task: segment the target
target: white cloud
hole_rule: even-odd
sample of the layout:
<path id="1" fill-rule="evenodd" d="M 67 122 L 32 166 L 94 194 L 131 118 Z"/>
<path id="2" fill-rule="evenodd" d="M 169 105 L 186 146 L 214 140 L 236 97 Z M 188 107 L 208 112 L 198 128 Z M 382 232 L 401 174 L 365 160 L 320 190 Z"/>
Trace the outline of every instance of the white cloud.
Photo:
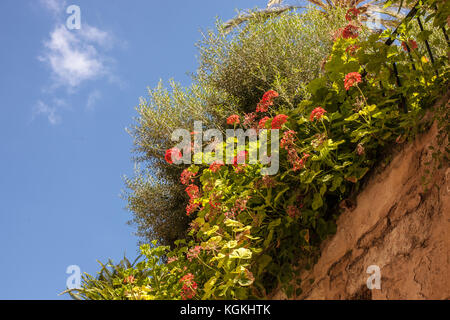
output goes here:
<path id="1" fill-rule="evenodd" d="M 56 81 L 56 85 L 62 85 L 71 88 L 79 86 L 84 81 L 94 79 L 107 73 L 102 57 L 99 53 L 94 44 L 104 41 L 107 37 L 107 33 L 92 27 L 84 28 L 88 31 L 79 30 L 79 32 L 69 31 L 62 25 L 57 27 L 51 32 L 49 40 L 45 42 L 45 51 L 43 55 L 39 57 L 40 60 L 48 63 L 51 69 L 53 77 Z"/>
<path id="2" fill-rule="evenodd" d="M 34 109 L 33 116 L 33 118 L 38 115 L 42 115 L 46 116 L 49 122 L 53 125 L 59 124 L 61 121 L 61 117 L 56 113 L 57 109 L 56 107 L 52 107 L 48 105 L 40 100 L 39 100 Z"/>
<path id="3" fill-rule="evenodd" d="M 62 10 L 63 11 L 66 6 L 66 1 L 64 0 L 40 0 L 41 4 L 48 10 L 55 14 L 59 14 Z"/>
<path id="4" fill-rule="evenodd" d="M 41 5 L 53 14 L 55 21 L 55 25 L 45 40 L 38 59 L 50 68 L 50 81 L 44 84 L 43 91 L 48 97 L 38 101 L 34 109 L 33 118 L 37 115 L 45 115 L 51 124 L 58 124 L 61 120 L 60 114 L 61 109 L 68 108 L 67 104 L 60 102 L 68 99 L 68 95 L 73 97 L 81 87 L 95 80 L 107 80 L 110 84 L 120 85 L 119 78 L 112 71 L 115 61 L 107 52 L 117 44 L 111 33 L 90 25 L 83 20 L 81 22 L 81 29 L 69 30 L 65 24 L 67 1 L 63 0 L 40 0 Z M 93 89 L 86 98 L 86 110 L 93 109 L 95 105 L 102 96 L 99 90 Z M 65 98 L 60 99 L 56 96 L 57 92 Z"/>
<path id="5" fill-rule="evenodd" d="M 97 101 L 101 99 L 102 95 L 100 91 L 99 90 L 95 90 L 91 92 L 88 97 L 86 107 L 88 108 L 86 109 L 92 110 L 97 102 Z"/>

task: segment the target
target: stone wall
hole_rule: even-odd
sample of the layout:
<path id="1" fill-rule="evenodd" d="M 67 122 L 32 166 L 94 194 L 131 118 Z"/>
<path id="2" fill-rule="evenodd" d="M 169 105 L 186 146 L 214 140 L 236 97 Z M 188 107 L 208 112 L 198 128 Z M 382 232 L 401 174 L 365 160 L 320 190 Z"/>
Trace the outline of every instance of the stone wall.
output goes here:
<path id="1" fill-rule="evenodd" d="M 435 125 L 426 133 L 421 135 L 413 142 L 407 144 L 395 154 L 391 162 L 370 177 L 364 188 L 357 197 L 355 206 L 353 210 L 348 209 L 340 215 L 336 234 L 323 243 L 321 256 L 316 264 L 309 272 L 303 273 L 301 286 L 303 293 L 295 299 L 450 299 L 450 270 L 449 266 L 450 232 L 450 168 L 444 167 L 431 175 L 434 186 L 427 191 L 422 187 L 421 178 L 429 167 L 425 165 L 431 158 L 430 145 L 436 146 L 437 126 Z M 381 289 L 369 290 L 366 284 L 370 274 L 365 272 L 370 264 L 379 266 L 381 274 Z M 273 298 L 278 300 L 286 297 L 279 291 Z"/>

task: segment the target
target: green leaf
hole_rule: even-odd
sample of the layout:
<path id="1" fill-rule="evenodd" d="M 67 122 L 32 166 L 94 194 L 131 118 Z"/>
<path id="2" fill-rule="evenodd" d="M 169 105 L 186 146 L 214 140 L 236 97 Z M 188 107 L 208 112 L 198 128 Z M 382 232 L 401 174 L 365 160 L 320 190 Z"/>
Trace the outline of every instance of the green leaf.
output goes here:
<path id="1" fill-rule="evenodd" d="M 326 79 L 321 77 L 322 78 L 317 78 L 311 81 L 307 87 L 307 88 L 312 95 L 315 95 L 317 92 L 319 90 L 326 87 L 327 80 Z"/>
<path id="2" fill-rule="evenodd" d="M 359 117 L 359 113 L 355 113 L 349 117 L 345 118 L 345 121 L 354 121 L 358 119 Z"/>
<path id="3" fill-rule="evenodd" d="M 274 200 L 274 206 L 276 206 L 277 205 L 280 198 L 284 193 L 290 189 L 290 187 L 288 186 L 278 193 Z"/>
<path id="4" fill-rule="evenodd" d="M 240 222 L 232 219 L 228 219 L 224 221 L 224 224 L 229 227 L 243 227 L 243 224 Z"/>
<path id="5" fill-rule="evenodd" d="M 330 191 L 335 191 L 341 184 L 343 180 L 344 179 L 340 176 L 338 176 L 334 178 L 332 185 L 330 189 Z"/>
<path id="6" fill-rule="evenodd" d="M 275 227 L 280 225 L 281 223 L 281 218 L 279 218 L 269 223 L 268 228 L 270 230 L 275 228 Z"/>
<path id="7" fill-rule="evenodd" d="M 273 229 L 270 229 L 269 233 L 263 244 L 264 248 L 266 248 L 270 245 L 270 241 L 271 242 L 273 237 L 274 231 Z"/>
<path id="8" fill-rule="evenodd" d="M 252 251 L 246 248 L 240 248 L 238 249 L 234 249 L 229 256 L 230 259 L 251 259 L 252 255 Z"/>
<path id="9" fill-rule="evenodd" d="M 313 210 L 317 210 L 319 208 L 323 206 L 323 200 L 321 195 L 319 194 L 321 193 L 315 193 L 314 196 L 312 204 L 312 208 Z"/>
<path id="10" fill-rule="evenodd" d="M 320 189 L 320 195 L 323 196 L 327 190 L 327 188 L 326 184 L 323 184 Z"/>
<path id="11" fill-rule="evenodd" d="M 268 255 L 262 255 L 262 256 L 258 258 L 258 275 L 260 275 L 269 264 L 272 260 L 272 257 Z"/>
<path id="12" fill-rule="evenodd" d="M 236 247 L 237 245 L 238 244 L 236 240 L 232 240 L 228 241 L 227 243 L 225 243 L 223 247 L 225 248 L 229 248 L 231 249 Z"/>

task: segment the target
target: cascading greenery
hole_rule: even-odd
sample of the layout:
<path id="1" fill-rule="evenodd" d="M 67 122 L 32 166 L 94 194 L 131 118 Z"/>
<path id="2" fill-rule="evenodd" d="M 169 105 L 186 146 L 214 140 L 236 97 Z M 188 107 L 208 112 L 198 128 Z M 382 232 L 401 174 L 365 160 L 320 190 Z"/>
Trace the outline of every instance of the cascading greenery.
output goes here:
<path id="1" fill-rule="evenodd" d="M 314 263 L 321 241 L 336 231 L 335 220 L 340 208 L 352 207 L 351 197 L 361 188 L 365 176 L 383 160 L 391 145 L 403 143 L 431 125 L 424 115 L 434 103 L 448 88 L 449 80 L 448 45 L 442 32 L 446 22 L 440 13 L 447 4 L 437 1 L 437 14 L 433 14 L 425 26 L 428 30 L 416 32 L 411 20 L 405 21 L 394 35 L 391 29 L 361 37 L 364 27 L 359 22 L 357 16 L 351 18 L 348 25 L 335 31 L 335 40 L 323 67 L 323 71 L 305 85 L 303 91 L 279 90 L 280 78 L 274 76 L 263 99 L 244 111 L 229 118 L 230 124 L 261 129 L 281 129 L 280 170 L 275 176 L 261 176 L 262 164 L 241 164 L 227 165 L 220 163 L 196 165 L 181 169 L 185 186 L 180 183 L 180 189 L 186 189 L 189 206 L 187 212 L 192 220 L 188 235 L 176 241 L 173 247 L 159 246 L 156 241 L 140 247 L 144 258 L 138 265 L 115 274 L 115 279 L 110 286 L 85 278 L 81 289 L 73 290 L 79 297 L 89 299 L 107 298 L 150 299 L 264 299 L 279 287 L 291 298 L 301 294 L 297 281 L 300 272 Z M 435 10 L 433 1 L 422 3 L 416 15 L 425 19 Z M 422 42 L 434 38 L 433 62 Z M 448 119 L 448 105 L 439 109 L 439 118 Z M 249 142 L 244 149 L 236 151 L 243 155 L 253 147 Z M 91 294 L 99 289 L 114 293 L 107 295 Z M 391 46 L 386 45 L 387 39 L 396 40 Z M 440 158 L 448 164 L 448 153 Z M 448 144 L 448 136 L 442 134 L 443 142 Z M 441 122 L 441 128 L 448 128 L 448 123 Z M 290 83 L 286 88 L 294 88 L 295 84 Z"/>

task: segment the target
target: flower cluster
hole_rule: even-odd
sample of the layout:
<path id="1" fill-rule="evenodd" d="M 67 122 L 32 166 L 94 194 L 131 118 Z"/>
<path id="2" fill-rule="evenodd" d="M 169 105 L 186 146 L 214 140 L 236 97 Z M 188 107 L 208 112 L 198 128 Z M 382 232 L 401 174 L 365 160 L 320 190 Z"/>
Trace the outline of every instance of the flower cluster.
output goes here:
<path id="1" fill-rule="evenodd" d="M 201 246 L 196 246 L 194 247 L 189 249 L 186 255 L 188 260 L 191 262 L 193 258 L 197 258 L 201 252 L 202 248 Z"/>
<path id="2" fill-rule="evenodd" d="M 316 107 L 318 108 L 313 109 L 310 115 L 310 121 L 319 120 L 323 117 L 324 113 L 328 112 L 327 111 L 321 107 Z"/>
<path id="3" fill-rule="evenodd" d="M 266 125 L 266 122 L 271 119 L 270 117 L 266 116 L 261 119 L 260 120 L 258 124 L 259 129 L 265 129 Z"/>
<path id="4" fill-rule="evenodd" d="M 296 132 L 293 130 L 288 130 L 283 133 L 283 137 L 280 142 L 280 146 L 285 149 L 288 150 L 294 147 L 294 143 L 296 139 Z"/>
<path id="5" fill-rule="evenodd" d="M 345 28 L 342 29 L 341 34 L 342 38 L 347 39 L 354 39 L 358 37 L 359 35 L 358 33 L 359 27 L 352 24 L 348 24 Z"/>
<path id="6" fill-rule="evenodd" d="M 266 112 L 268 111 L 268 107 L 273 105 L 273 98 L 278 97 L 279 95 L 276 91 L 272 90 L 268 90 L 270 91 L 265 92 L 261 100 L 258 104 L 256 110 L 256 112 Z"/>
<path id="7" fill-rule="evenodd" d="M 181 173 L 180 180 L 183 185 L 187 185 L 188 183 L 193 182 L 193 178 L 195 177 L 196 173 L 192 172 L 187 169 L 186 169 Z"/>
<path id="8" fill-rule="evenodd" d="M 215 173 L 224 165 L 223 161 L 215 161 L 210 165 L 209 169 L 214 173 Z"/>
<path id="9" fill-rule="evenodd" d="M 351 72 L 346 75 L 344 81 L 344 86 L 346 90 L 348 90 L 356 84 L 361 82 L 362 80 L 361 74 L 360 74 L 357 72 Z"/>
<path id="10" fill-rule="evenodd" d="M 238 115 L 232 115 L 227 118 L 227 124 L 231 125 L 235 124 L 239 124 L 240 123 L 240 119 Z"/>
<path id="11" fill-rule="evenodd" d="M 293 171 L 297 171 L 303 169 L 305 166 L 306 161 L 310 155 L 305 153 L 303 155 L 301 159 L 295 149 L 291 149 L 289 150 L 288 151 L 288 161 L 292 164 L 293 168 L 292 169 Z"/>
<path id="12" fill-rule="evenodd" d="M 176 161 L 182 158 L 182 156 L 181 151 L 177 148 L 172 148 L 167 150 L 166 151 L 165 156 L 165 160 L 170 164 L 174 163 L 172 162 L 175 161 Z"/>
<path id="13" fill-rule="evenodd" d="M 280 115 L 275 116 L 272 121 L 272 129 L 281 129 L 282 125 L 287 122 L 288 116 L 283 114 L 278 114 Z"/>
<path id="14" fill-rule="evenodd" d="M 195 184 L 190 184 L 185 190 L 190 198 L 192 199 L 196 199 L 200 196 L 200 192 L 198 186 L 194 185 Z"/>
<path id="15" fill-rule="evenodd" d="M 245 210 L 247 207 L 247 203 L 249 199 L 250 198 L 240 198 L 236 200 L 234 206 L 231 210 L 231 212 L 233 213 L 233 217 L 234 216 Z"/>
<path id="16" fill-rule="evenodd" d="M 180 295 L 183 300 L 191 299 L 196 295 L 197 291 L 197 284 L 194 280 L 194 275 L 190 273 L 187 274 L 181 278 L 179 282 L 182 283 L 182 290 Z"/>
<path id="17" fill-rule="evenodd" d="M 271 188 L 275 187 L 277 183 L 275 179 L 274 180 L 271 176 L 265 175 L 267 176 L 264 176 L 260 179 L 255 182 L 255 188 L 259 189 L 264 188 Z"/>
<path id="18" fill-rule="evenodd" d="M 200 205 L 198 202 L 196 202 L 192 199 L 191 198 L 187 206 L 186 207 L 186 215 L 188 216 L 194 212 Z"/>
<path id="19" fill-rule="evenodd" d="M 200 204 L 196 201 L 200 196 L 200 192 L 199 187 L 193 184 L 190 184 L 185 190 L 187 193 L 190 199 L 188 204 L 186 207 L 186 213 L 188 216 L 200 206 Z"/>
<path id="20" fill-rule="evenodd" d="M 243 125 L 248 128 L 251 128 L 256 127 L 255 118 L 256 120 L 257 114 L 253 112 L 245 114 L 244 115 L 244 120 Z"/>
<path id="21" fill-rule="evenodd" d="M 178 260 L 178 257 L 176 256 L 172 257 L 169 257 L 167 261 L 168 264 L 172 263 Z"/>
<path id="22" fill-rule="evenodd" d="M 359 9 L 355 8 L 349 8 L 345 16 L 345 19 L 350 22 L 351 21 L 355 19 L 357 19 L 358 15 L 361 13 Z"/>

